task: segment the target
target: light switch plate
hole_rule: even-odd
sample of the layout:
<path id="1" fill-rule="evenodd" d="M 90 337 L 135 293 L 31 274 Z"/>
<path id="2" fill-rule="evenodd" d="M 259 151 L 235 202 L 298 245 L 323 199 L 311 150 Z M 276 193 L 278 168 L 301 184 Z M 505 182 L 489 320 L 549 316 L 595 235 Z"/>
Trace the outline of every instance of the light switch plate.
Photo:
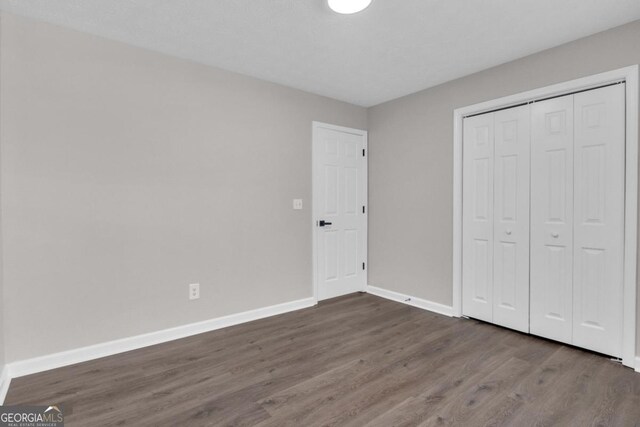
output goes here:
<path id="1" fill-rule="evenodd" d="M 293 209 L 296 210 L 302 210 L 303 208 L 303 200 L 301 199 L 293 199 Z"/>

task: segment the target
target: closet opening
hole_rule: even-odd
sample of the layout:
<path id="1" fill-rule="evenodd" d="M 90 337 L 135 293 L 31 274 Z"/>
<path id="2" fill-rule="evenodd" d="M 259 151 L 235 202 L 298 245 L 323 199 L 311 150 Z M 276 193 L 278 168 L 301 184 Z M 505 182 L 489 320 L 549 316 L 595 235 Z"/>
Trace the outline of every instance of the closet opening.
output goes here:
<path id="1" fill-rule="evenodd" d="M 454 234 L 453 315 L 471 317 L 577 346 L 622 359 L 624 365 L 634 367 L 636 347 L 636 272 L 638 124 L 638 69 L 636 65 L 454 110 Z"/>

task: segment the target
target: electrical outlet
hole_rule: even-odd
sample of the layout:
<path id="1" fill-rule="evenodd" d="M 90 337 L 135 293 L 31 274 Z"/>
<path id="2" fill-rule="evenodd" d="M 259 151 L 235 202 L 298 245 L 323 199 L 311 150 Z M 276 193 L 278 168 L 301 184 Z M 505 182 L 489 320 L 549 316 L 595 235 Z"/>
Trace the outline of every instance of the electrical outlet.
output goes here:
<path id="1" fill-rule="evenodd" d="M 303 200 L 301 199 L 293 199 L 293 209 L 296 210 L 302 210 L 303 208 Z"/>
<path id="2" fill-rule="evenodd" d="M 200 297 L 200 285 L 198 284 L 190 284 L 189 287 L 189 299 L 192 300 L 199 299 Z"/>

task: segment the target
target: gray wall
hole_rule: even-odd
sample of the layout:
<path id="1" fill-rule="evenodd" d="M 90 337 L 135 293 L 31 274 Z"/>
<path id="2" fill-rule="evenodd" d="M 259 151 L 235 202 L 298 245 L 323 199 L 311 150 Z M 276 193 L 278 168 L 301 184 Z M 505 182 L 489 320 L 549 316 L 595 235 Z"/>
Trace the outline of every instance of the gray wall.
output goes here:
<path id="1" fill-rule="evenodd" d="M 312 296 L 311 231 L 311 121 L 316 120 L 357 128 L 366 128 L 366 109 L 46 24 L 6 14 L 2 16 L 1 163 L 7 358 L 10 362 Z M 201 300 L 188 302 L 188 283 L 201 283 Z M 292 211 L 292 198 L 304 198 L 304 211 Z"/>
<path id="2" fill-rule="evenodd" d="M 367 129 L 367 111 L 362 108 L 4 13 L 1 18 L 0 120 L 4 282 L 4 320 L 7 361 L 15 361 L 311 296 L 310 175 L 310 123 L 314 120 Z M 369 284 L 445 304 L 451 304 L 452 176 L 452 112 L 455 108 L 510 94 L 640 62 L 640 22 L 636 22 L 372 108 L 368 110 L 370 195 Z M 201 300 L 187 301 L 187 284 L 201 282 Z M 291 210 L 291 198 L 304 198 L 306 208 L 300 212 Z"/>
<path id="3" fill-rule="evenodd" d="M 448 305 L 452 304 L 452 219 L 453 109 L 552 84 L 630 65 L 640 63 L 640 20 L 629 24 L 420 92 L 369 109 L 369 190 L 370 194 L 369 239 L 369 284 Z M 640 345 L 640 325 L 638 329 Z"/>

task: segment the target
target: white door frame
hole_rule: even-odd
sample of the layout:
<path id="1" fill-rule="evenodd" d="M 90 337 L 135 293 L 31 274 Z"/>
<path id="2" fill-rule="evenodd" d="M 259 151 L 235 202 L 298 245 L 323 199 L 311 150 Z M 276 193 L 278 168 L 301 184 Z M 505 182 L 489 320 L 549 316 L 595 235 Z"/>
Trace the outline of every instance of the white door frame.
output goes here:
<path id="1" fill-rule="evenodd" d="M 318 285 L 317 270 L 318 260 L 316 235 L 317 223 L 316 211 L 314 190 L 317 184 L 318 177 L 313 156 L 316 134 L 316 130 L 320 128 L 353 134 L 364 137 L 364 147 L 365 151 L 364 162 L 364 174 L 366 178 L 363 184 L 364 188 L 364 198 L 363 203 L 366 208 L 364 218 L 364 231 L 363 235 L 365 240 L 364 251 L 363 257 L 365 261 L 364 280 L 362 291 L 365 291 L 368 280 L 368 215 L 369 211 L 368 198 L 368 131 L 335 125 L 314 121 L 312 123 L 312 145 L 311 149 L 312 153 L 312 175 L 311 220 L 312 246 L 312 251 L 313 297 L 317 305 L 318 302 Z"/>
<path id="2" fill-rule="evenodd" d="M 638 92 L 639 68 L 637 64 L 623 68 L 524 92 L 461 108 L 455 109 L 453 115 L 454 130 L 453 199 L 453 315 L 459 318 L 462 314 L 462 169 L 463 118 L 469 115 L 481 113 L 502 108 L 506 108 L 540 99 L 562 95 L 582 90 L 586 90 L 612 83 L 626 81 L 626 124 L 625 209 L 624 262 L 623 362 L 624 366 L 635 367 L 636 338 L 636 285 L 638 201 Z"/>

